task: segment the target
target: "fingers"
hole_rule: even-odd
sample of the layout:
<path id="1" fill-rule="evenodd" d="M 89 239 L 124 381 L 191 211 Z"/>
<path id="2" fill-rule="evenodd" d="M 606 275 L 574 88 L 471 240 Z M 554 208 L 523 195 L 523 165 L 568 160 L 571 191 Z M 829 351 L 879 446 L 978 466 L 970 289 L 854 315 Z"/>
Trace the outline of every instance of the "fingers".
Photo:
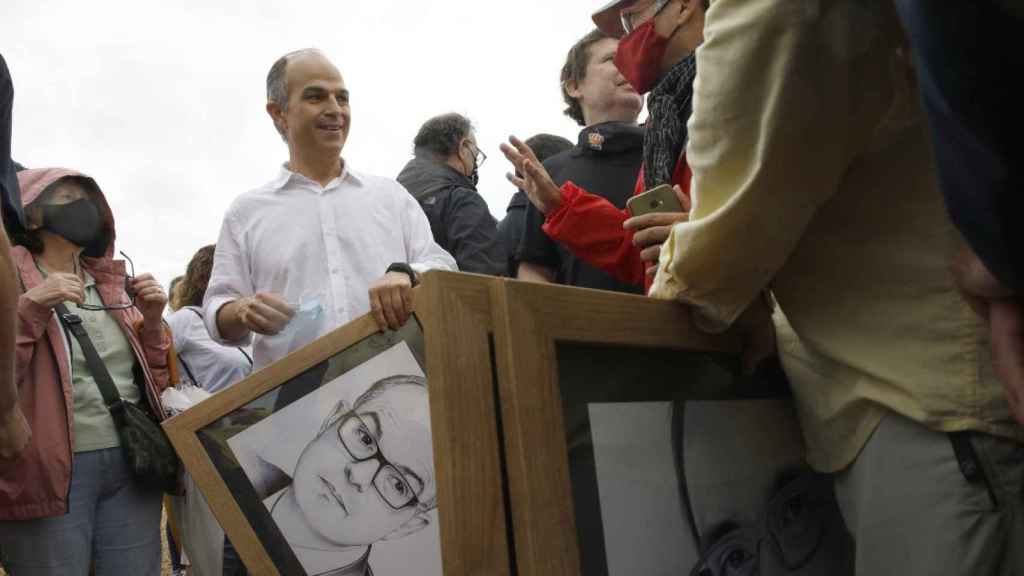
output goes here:
<path id="1" fill-rule="evenodd" d="M 77 275 L 60 273 L 53 275 L 57 293 L 60 295 L 61 301 L 70 301 L 77 304 L 83 304 L 85 301 L 85 289 L 83 281 Z"/>
<path id="2" fill-rule="evenodd" d="M 258 333 L 268 335 L 276 334 L 282 330 L 294 315 L 294 311 L 291 306 L 277 295 L 265 293 L 260 293 L 244 300 L 240 313 L 241 320 L 249 329 Z"/>
<path id="3" fill-rule="evenodd" d="M 405 324 L 413 310 L 413 295 L 411 281 L 409 277 L 403 273 L 397 272 L 391 272 L 373 284 L 370 289 L 370 295 L 371 312 L 381 331 L 389 328 L 396 330 L 400 328 Z"/>
<path id="4" fill-rule="evenodd" d="M 525 162 L 523 169 L 528 181 L 533 184 L 526 189 L 536 207 L 545 214 L 549 213 L 558 208 L 562 201 L 562 193 L 559 187 L 555 185 L 547 171 L 539 162 L 534 159 Z"/>
<path id="5" fill-rule="evenodd" d="M 996 374 L 1003 383 L 1012 412 L 1017 421 L 1024 426 L 1024 308 L 1018 303 L 1011 301 L 992 301 L 989 308 L 990 335 L 993 361 Z"/>
<path id="6" fill-rule="evenodd" d="M 623 228 L 629 230 L 640 230 L 655 226 L 671 226 L 688 220 L 688 213 L 684 212 L 655 212 L 629 218 L 623 224 Z"/>
<path id="7" fill-rule="evenodd" d="M 510 163 L 512 163 L 516 171 L 523 173 L 522 165 L 525 159 L 517 150 L 508 144 L 502 143 L 499 147 L 503 154 Z"/>
<path id="8" fill-rule="evenodd" d="M 136 298 L 147 304 L 166 304 L 167 300 L 166 295 L 161 287 L 157 286 L 155 287 L 150 287 L 136 291 Z"/>
<path id="9" fill-rule="evenodd" d="M 656 263 L 659 261 L 661 248 L 661 243 L 655 245 L 647 247 L 641 251 L 641 260 L 645 262 L 651 262 Z"/>
<path id="10" fill-rule="evenodd" d="M 404 306 L 405 307 L 406 319 L 414 313 L 414 293 L 411 286 L 402 289 L 401 294 Z"/>
<path id="11" fill-rule="evenodd" d="M 279 322 L 277 318 L 273 320 L 264 316 L 261 311 L 250 308 L 244 308 L 240 315 L 242 321 L 248 329 L 254 332 L 265 335 L 274 335 L 280 332 L 287 322 Z"/>
<path id="12" fill-rule="evenodd" d="M 666 241 L 671 234 L 672 226 L 657 226 L 643 229 L 635 233 L 633 237 L 633 245 L 640 248 L 645 248 L 654 245 L 659 245 Z"/>
<path id="13" fill-rule="evenodd" d="M 538 159 L 530 147 L 513 135 L 509 137 L 509 141 L 515 148 L 517 152 L 527 159 L 535 163 L 539 163 Z"/>
<path id="14" fill-rule="evenodd" d="M 394 287 L 389 286 L 382 290 L 381 295 L 381 301 L 387 326 L 392 329 L 396 329 L 401 326 L 400 317 L 398 313 L 398 309 L 404 309 L 398 297 L 399 302 L 396 308 L 396 291 Z"/>
<path id="15" fill-rule="evenodd" d="M 380 290 L 371 287 L 369 295 L 370 299 L 371 313 L 380 330 L 386 330 L 388 325 L 386 317 L 383 310 L 383 306 L 381 299 Z"/>
<path id="16" fill-rule="evenodd" d="M 674 185 L 673 188 L 679 201 L 683 208 L 684 212 L 689 213 L 692 207 L 692 201 L 690 197 L 684 193 L 679 185 Z"/>
<path id="17" fill-rule="evenodd" d="M 259 303 L 280 314 L 289 319 L 295 315 L 295 309 L 284 299 L 278 295 L 270 293 L 257 293 L 254 297 Z"/>
<path id="18" fill-rule="evenodd" d="M 518 176 L 513 173 L 506 173 L 506 178 L 517 188 L 523 190 L 527 190 L 527 182 L 522 178 Z"/>
<path id="19" fill-rule="evenodd" d="M 59 298 L 54 304 L 65 301 L 69 301 L 78 304 L 85 304 L 85 297 L 84 290 L 80 288 L 76 289 L 72 288 L 67 288 L 56 291 Z"/>

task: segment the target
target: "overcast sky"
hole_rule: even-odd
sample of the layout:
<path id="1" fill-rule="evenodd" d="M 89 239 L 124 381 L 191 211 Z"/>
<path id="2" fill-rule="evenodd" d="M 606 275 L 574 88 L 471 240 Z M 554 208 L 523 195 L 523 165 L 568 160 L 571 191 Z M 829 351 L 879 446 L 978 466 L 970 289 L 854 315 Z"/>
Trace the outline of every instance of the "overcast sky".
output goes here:
<path id="1" fill-rule="evenodd" d="M 394 177 L 411 155 L 411 141 L 424 119 L 452 110 L 469 116 L 478 128 L 477 139 L 489 158 L 481 172 L 480 190 L 496 217 L 502 217 L 513 190 L 503 176 L 509 167 L 497 147 L 509 134 L 555 133 L 575 141 L 578 128 L 563 113 L 557 78 L 567 49 L 592 27 L 589 16 L 604 0 L 437 1 L 357 0 L 202 0 L 0 0 L 0 50 L 8 61 L 15 85 L 13 154 L 28 167 L 65 166 L 93 175 L 108 196 L 118 222 L 118 247 L 134 259 L 138 271 L 152 271 L 166 286 L 202 244 L 215 243 L 224 211 L 234 197 L 273 178 L 288 154 L 265 112 L 265 76 L 273 61 L 283 53 L 305 47 L 319 47 L 338 65 L 352 94 L 353 125 L 343 154 L 355 169 Z"/>

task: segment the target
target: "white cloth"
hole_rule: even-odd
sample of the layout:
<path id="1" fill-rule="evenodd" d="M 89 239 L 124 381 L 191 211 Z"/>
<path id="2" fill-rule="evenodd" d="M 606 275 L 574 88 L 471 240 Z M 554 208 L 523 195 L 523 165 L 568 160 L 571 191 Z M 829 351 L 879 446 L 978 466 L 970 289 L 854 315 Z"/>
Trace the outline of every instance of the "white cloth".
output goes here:
<path id="1" fill-rule="evenodd" d="M 196 379 L 193 384 L 211 393 L 220 391 L 248 376 L 251 372 L 253 367 L 249 357 L 243 350 L 237 347 L 222 345 L 212 339 L 201 316 L 201 309 L 189 306 L 180 309 L 169 316 L 166 320 L 172 332 L 174 345 L 179 361 L 179 376 Z M 187 364 L 188 370 L 184 370 L 183 363 Z"/>
<path id="2" fill-rule="evenodd" d="M 171 496 L 171 510 L 180 540 L 179 545 L 183 547 L 189 570 L 190 576 L 221 576 L 223 571 L 224 532 L 214 516 L 208 504 L 191 475 L 186 472 L 183 483 L 184 495 Z"/>
<path id="3" fill-rule="evenodd" d="M 260 292 L 277 293 L 296 307 L 301 303 L 318 302 L 324 309 L 317 319 L 302 318 L 301 325 L 273 337 L 254 335 L 253 344 L 255 367 L 259 369 L 369 311 L 368 285 L 384 275 L 389 264 L 406 261 L 419 273 L 430 269 L 457 270 L 456 261 L 435 242 L 426 216 L 414 198 L 397 181 L 351 171 L 346 161 L 341 175 L 325 187 L 284 167 L 276 179 L 237 198 L 226 213 L 216 248 L 214 264 L 204 303 L 206 326 L 214 341 L 241 346 L 249 341 L 226 342 L 220 334 L 215 320 L 220 307 L 238 298 Z"/>

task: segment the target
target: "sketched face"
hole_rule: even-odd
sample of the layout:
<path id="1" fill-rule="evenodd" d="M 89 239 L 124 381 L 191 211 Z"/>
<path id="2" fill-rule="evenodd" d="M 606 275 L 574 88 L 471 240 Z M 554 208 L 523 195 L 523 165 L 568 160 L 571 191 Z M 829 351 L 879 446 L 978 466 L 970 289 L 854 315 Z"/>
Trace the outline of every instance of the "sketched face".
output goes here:
<path id="1" fill-rule="evenodd" d="M 400 383 L 386 389 L 340 417 L 309 444 L 298 461 L 293 479 L 293 487 L 300 510 L 311 527 L 324 538 L 341 546 L 366 546 L 395 533 L 417 515 L 423 502 L 431 502 L 436 494 L 427 389 L 416 384 Z"/>

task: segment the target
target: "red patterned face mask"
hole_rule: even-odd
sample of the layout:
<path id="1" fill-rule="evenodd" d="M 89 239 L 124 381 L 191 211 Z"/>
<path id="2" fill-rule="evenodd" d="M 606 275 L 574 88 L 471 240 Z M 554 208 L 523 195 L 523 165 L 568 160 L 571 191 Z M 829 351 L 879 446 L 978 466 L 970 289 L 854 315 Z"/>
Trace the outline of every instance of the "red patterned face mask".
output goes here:
<path id="1" fill-rule="evenodd" d="M 661 75 L 661 63 L 669 42 L 669 38 L 664 38 L 658 35 L 654 27 L 655 19 L 653 18 L 638 27 L 629 34 L 621 39 L 615 55 L 614 63 L 621 73 L 640 94 L 645 94 L 655 87 Z"/>

